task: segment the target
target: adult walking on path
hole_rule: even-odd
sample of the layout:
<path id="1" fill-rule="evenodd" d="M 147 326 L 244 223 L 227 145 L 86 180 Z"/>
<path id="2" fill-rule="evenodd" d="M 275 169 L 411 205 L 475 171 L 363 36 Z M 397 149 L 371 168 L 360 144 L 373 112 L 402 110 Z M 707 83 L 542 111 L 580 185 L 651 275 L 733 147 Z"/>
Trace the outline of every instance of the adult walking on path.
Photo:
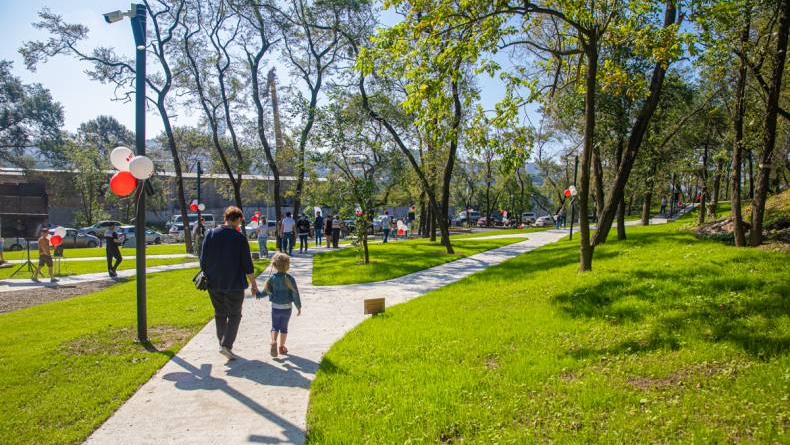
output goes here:
<path id="1" fill-rule="evenodd" d="M 208 291 L 215 313 L 216 336 L 220 344 L 220 353 L 231 361 L 238 358 L 232 351 L 241 319 L 244 294 L 249 282 L 253 295 L 258 293 L 248 242 L 245 236 L 238 232 L 244 215 L 238 207 L 230 206 L 224 211 L 224 224 L 208 233 L 203 243 L 200 265 L 208 280 Z"/>
<path id="2" fill-rule="evenodd" d="M 48 228 L 44 227 L 41 230 L 38 240 L 39 260 L 39 264 L 32 277 L 32 281 L 39 282 L 38 277 L 45 264 L 48 269 L 50 280 L 53 283 L 58 281 L 53 275 L 53 263 L 50 248 L 50 242 L 48 238 L 49 232 Z"/>
<path id="3" fill-rule="evenodd" d="M 287 253 L 291 256 L 295 240 L 296 221 L 292 217 L 291 212 L 287 212 L 285 218 L 283 218 L 278 228 L 282 242 L 281 252 Z"/>
<path id="4" fill-rule="evenodd" d="M 296 225 L 299 238 L 299 253 L 307 253 L 309 245 L 308 239 L 310 232 L 311 226 L 307 216 L 303 213 L 298 220 Z"/>
<path id="5" fill-rule="evenodd" d="M 205 235 L 205 225 L 204 227 L 205 220 L 202 216 L 196 223 L 193 229 L 192 234 L 193 250 L 195 255 L 199 257 L 201 253 L 202 246 L 202 242 Z"/>
<path id="6" fill-rule="evenodd" d="M 327 216 L 324 227 L 324 234 L 326 238 L 327 244 L 326 248 L 331 248 L 332 232 L 332 228 L 333 214 L 332 216 L 331 214 Z"/>
<path id="7" fill-rule="evenodd" d="M 256 232 L 260 258 L 268 258 L 268 249 L 267 245 L 268 239 L 268 223 L 266 218 L 260 218 L 258 225 L 256 228 Z"/>
<path id="8" fill-rule="evenodd" d="M 387 211 L 385 210 L 384 215 L 381 219 L 381 224 L 383 235 L 383 243 L 388 243 L 388 240 L 390 232 L 391 219 Z"/>
<path id="9" fill-rule="evenodd" d="M 324 228 L 324 220 L 321 214 L 321 212 L 317 212 L 316 217 L 314 222 L 315 240 L 315 246 L 317 247 L 322 244 L 322 236 Z"/>
<path id="10" fill-rule="evenodd" d="M 109 276 L 114 278 L 117 277 L 117 269 L 123 260 L 119 247 L 122 243 L 116 230 L 115 225 L 111 225 L 105 233 L 106 257 L 107 258 L 108 272 Z"/>

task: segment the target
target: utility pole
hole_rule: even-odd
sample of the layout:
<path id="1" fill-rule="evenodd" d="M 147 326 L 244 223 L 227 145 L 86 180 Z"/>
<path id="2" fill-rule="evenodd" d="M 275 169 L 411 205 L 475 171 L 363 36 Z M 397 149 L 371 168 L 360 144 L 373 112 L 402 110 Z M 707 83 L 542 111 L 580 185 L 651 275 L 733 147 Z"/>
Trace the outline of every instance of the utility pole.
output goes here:
<path id="1" fill-rule="evenodd" d="M 201 197 L 201 176 L 203 172 L 201 165 L 201 161 L 198 160 L 197 165 L 197 199 L 198 205 L 197 216 L 197 220 L 196 224 L 201 225 L 201 209 L 200 207 L 202 202 Z"/>
<path id="2" fill-rule="evenodd" d="M 133 30 L 136 48 L 136 60 L 135 99 L 136 119 L 135 142 L 136 154 L 140 156 L 145 155 L 145 111 L 146 95 L 145 90 L 146 68 L 146 7 L 142 4 L 136 4 L 134 8 L 135 13 L 131 18 L 131 25 Z M 137 205 L 137 213 L 135 219 L 137 310 L 137 338 L 139 342 L 148 342 L 147 331 L 146 258 L 146 240 L 145 233 L 146 213 L 145 192 L 143 188 L 144 182 L 140 182 L 141 188 Z"/>
<path id="3" fill-rule="evenodd" d="M 571 217 L 569 229 L 569 239 L 573 240 L 572 239 L 573 231 L 573 226 L 575 215 L 575 209 L 574 205 L 575 199 L 574 195 L 571 199 L 570 203 Z M 574 168 L 574 178 L 573 183 L 574 187 L 576 186 L 578 169 L 578 155 L 575 155 Z"/>

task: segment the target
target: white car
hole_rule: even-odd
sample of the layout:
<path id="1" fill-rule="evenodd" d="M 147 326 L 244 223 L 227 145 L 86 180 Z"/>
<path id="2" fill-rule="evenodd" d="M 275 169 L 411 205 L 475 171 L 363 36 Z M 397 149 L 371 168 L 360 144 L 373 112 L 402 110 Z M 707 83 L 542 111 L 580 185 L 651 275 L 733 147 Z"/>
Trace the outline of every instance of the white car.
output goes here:
<path id="1" fill-rule="evenodd" d="M 201 217 L 203 217 L 204 221 L 204 227 L 208 229 L 215 227 L 216 223 L 213 214 L 207 213 L 201 213 Z M 183 226 L 183 217 L 179 214 L 174 214 L 171 218 L 166 224 L 167 229 L 171 229 L 175 225 L 179 225 Z M 189 225 L 192 227 L 197 220 L 199 214 L 195 213 L 191 213 L 187 215 L 189 221 Z"/>
<path id="2" fill-rule="evenodd" d="M 554 223 L 553 219 L 549 216 L 541 216 L 536 219 L 533 225 L 535 227 L 543 227 L 552 226 Z"/>
<path id="3" fill-rule="evenodd" d="M 535 223 L 537 219 L 536 213 L 532 212 L 523 212 L 521 215 L 521 223 L 530 225 Z"/>

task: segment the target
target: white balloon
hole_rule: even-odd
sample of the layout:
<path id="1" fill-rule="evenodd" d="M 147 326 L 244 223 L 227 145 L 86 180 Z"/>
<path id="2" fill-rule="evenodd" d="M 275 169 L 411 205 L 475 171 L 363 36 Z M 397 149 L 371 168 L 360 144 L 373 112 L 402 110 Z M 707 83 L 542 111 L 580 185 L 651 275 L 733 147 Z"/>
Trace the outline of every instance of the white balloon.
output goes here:
<path id="1" fill-rule="evenodd" d="M 127 147 L 119 146 L 112 150 L 110 157 L 111 164 L 120 171 L 129 171 L 129 164 L 133 157 L 134 157 L 134 153 Z"/>
<path id="2" fill-rule="evenodd" d="M 205 210 L 206 207 L 205 206 L 203 203 L 200 203 L 198 206 L 198 208 L 201 212 Z"/>
<path id="3" fill-rule="evenodd" d="M 54 230 L 54 234 L 61 237 L 61 238 L 65 237 L 67 232 L 65 228 L 58 226 L 60 227 L 55 228 Z"/>
<path id="4" fill-rule="evenodd" d="M 141 156 L 134 156 L 129 163 L 129 170 L 134 177 L 141 180 L 145 180 L 149 178 L 153 175 L 154 171 L 154 165 L 152 161 L 148 157 L 140 155 Z"/>

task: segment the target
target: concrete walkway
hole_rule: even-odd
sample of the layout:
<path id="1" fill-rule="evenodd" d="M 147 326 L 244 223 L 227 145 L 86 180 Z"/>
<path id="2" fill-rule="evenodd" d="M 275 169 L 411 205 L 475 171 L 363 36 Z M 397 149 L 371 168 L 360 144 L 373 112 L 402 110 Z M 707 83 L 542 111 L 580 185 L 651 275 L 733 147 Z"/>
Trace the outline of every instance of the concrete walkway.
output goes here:
<path id="1" fill-rule="evenodd" d="M 125 278 L 133 277 L 136 273 L 136 269 L 127 269 L 117 271 L 118 278 L 109 278 L 107 271 L 104 272 L 58 277 L 58 283 L 50 283 L 48 278 L 42 278 L 40 283 L 32 282 L 30 278 L 20 279 L 0 279 L 0 293 L 33 289 L 44 287 L 56 287 L 60 285 L 71 285 L 103 280 L 110 281 Z M 189 262 L 185 263 L 147 267 L 147 273 L 154 273 L 166 271 L 192 268 L 199 267 L 199 262 Z M 27 272 L 20 272 L 21 276 L 29 276 Z"/>
<path id="2" fill-rule="evenodd" d="M 314 377 L 323 354 L 348 331 L 365 319 L 362 301 L 367 298 L 386 297 L 388 306 L 404 302 L 546 244 L 554 242 L 567 235 L 566 230 L 529 233 L 530 239 L 388 281 L 352 285 L 315 287 L 311 285 L 312 256 L 295 257 L 292 261 L 292 272 L 299 284 L 304 307 L 302 317 L 292 317 L 288 342 L 291 355 L 273 360 L 268 353 L 270 321 L 270 304 L 265 300 L 247 299 L 238 338 L 234 350 L 242 359 L 230 363 L 219 355 L 213 320 L 87 440 L 87 444 L 118 444 L 303 443 L 310 384 Z"/>

